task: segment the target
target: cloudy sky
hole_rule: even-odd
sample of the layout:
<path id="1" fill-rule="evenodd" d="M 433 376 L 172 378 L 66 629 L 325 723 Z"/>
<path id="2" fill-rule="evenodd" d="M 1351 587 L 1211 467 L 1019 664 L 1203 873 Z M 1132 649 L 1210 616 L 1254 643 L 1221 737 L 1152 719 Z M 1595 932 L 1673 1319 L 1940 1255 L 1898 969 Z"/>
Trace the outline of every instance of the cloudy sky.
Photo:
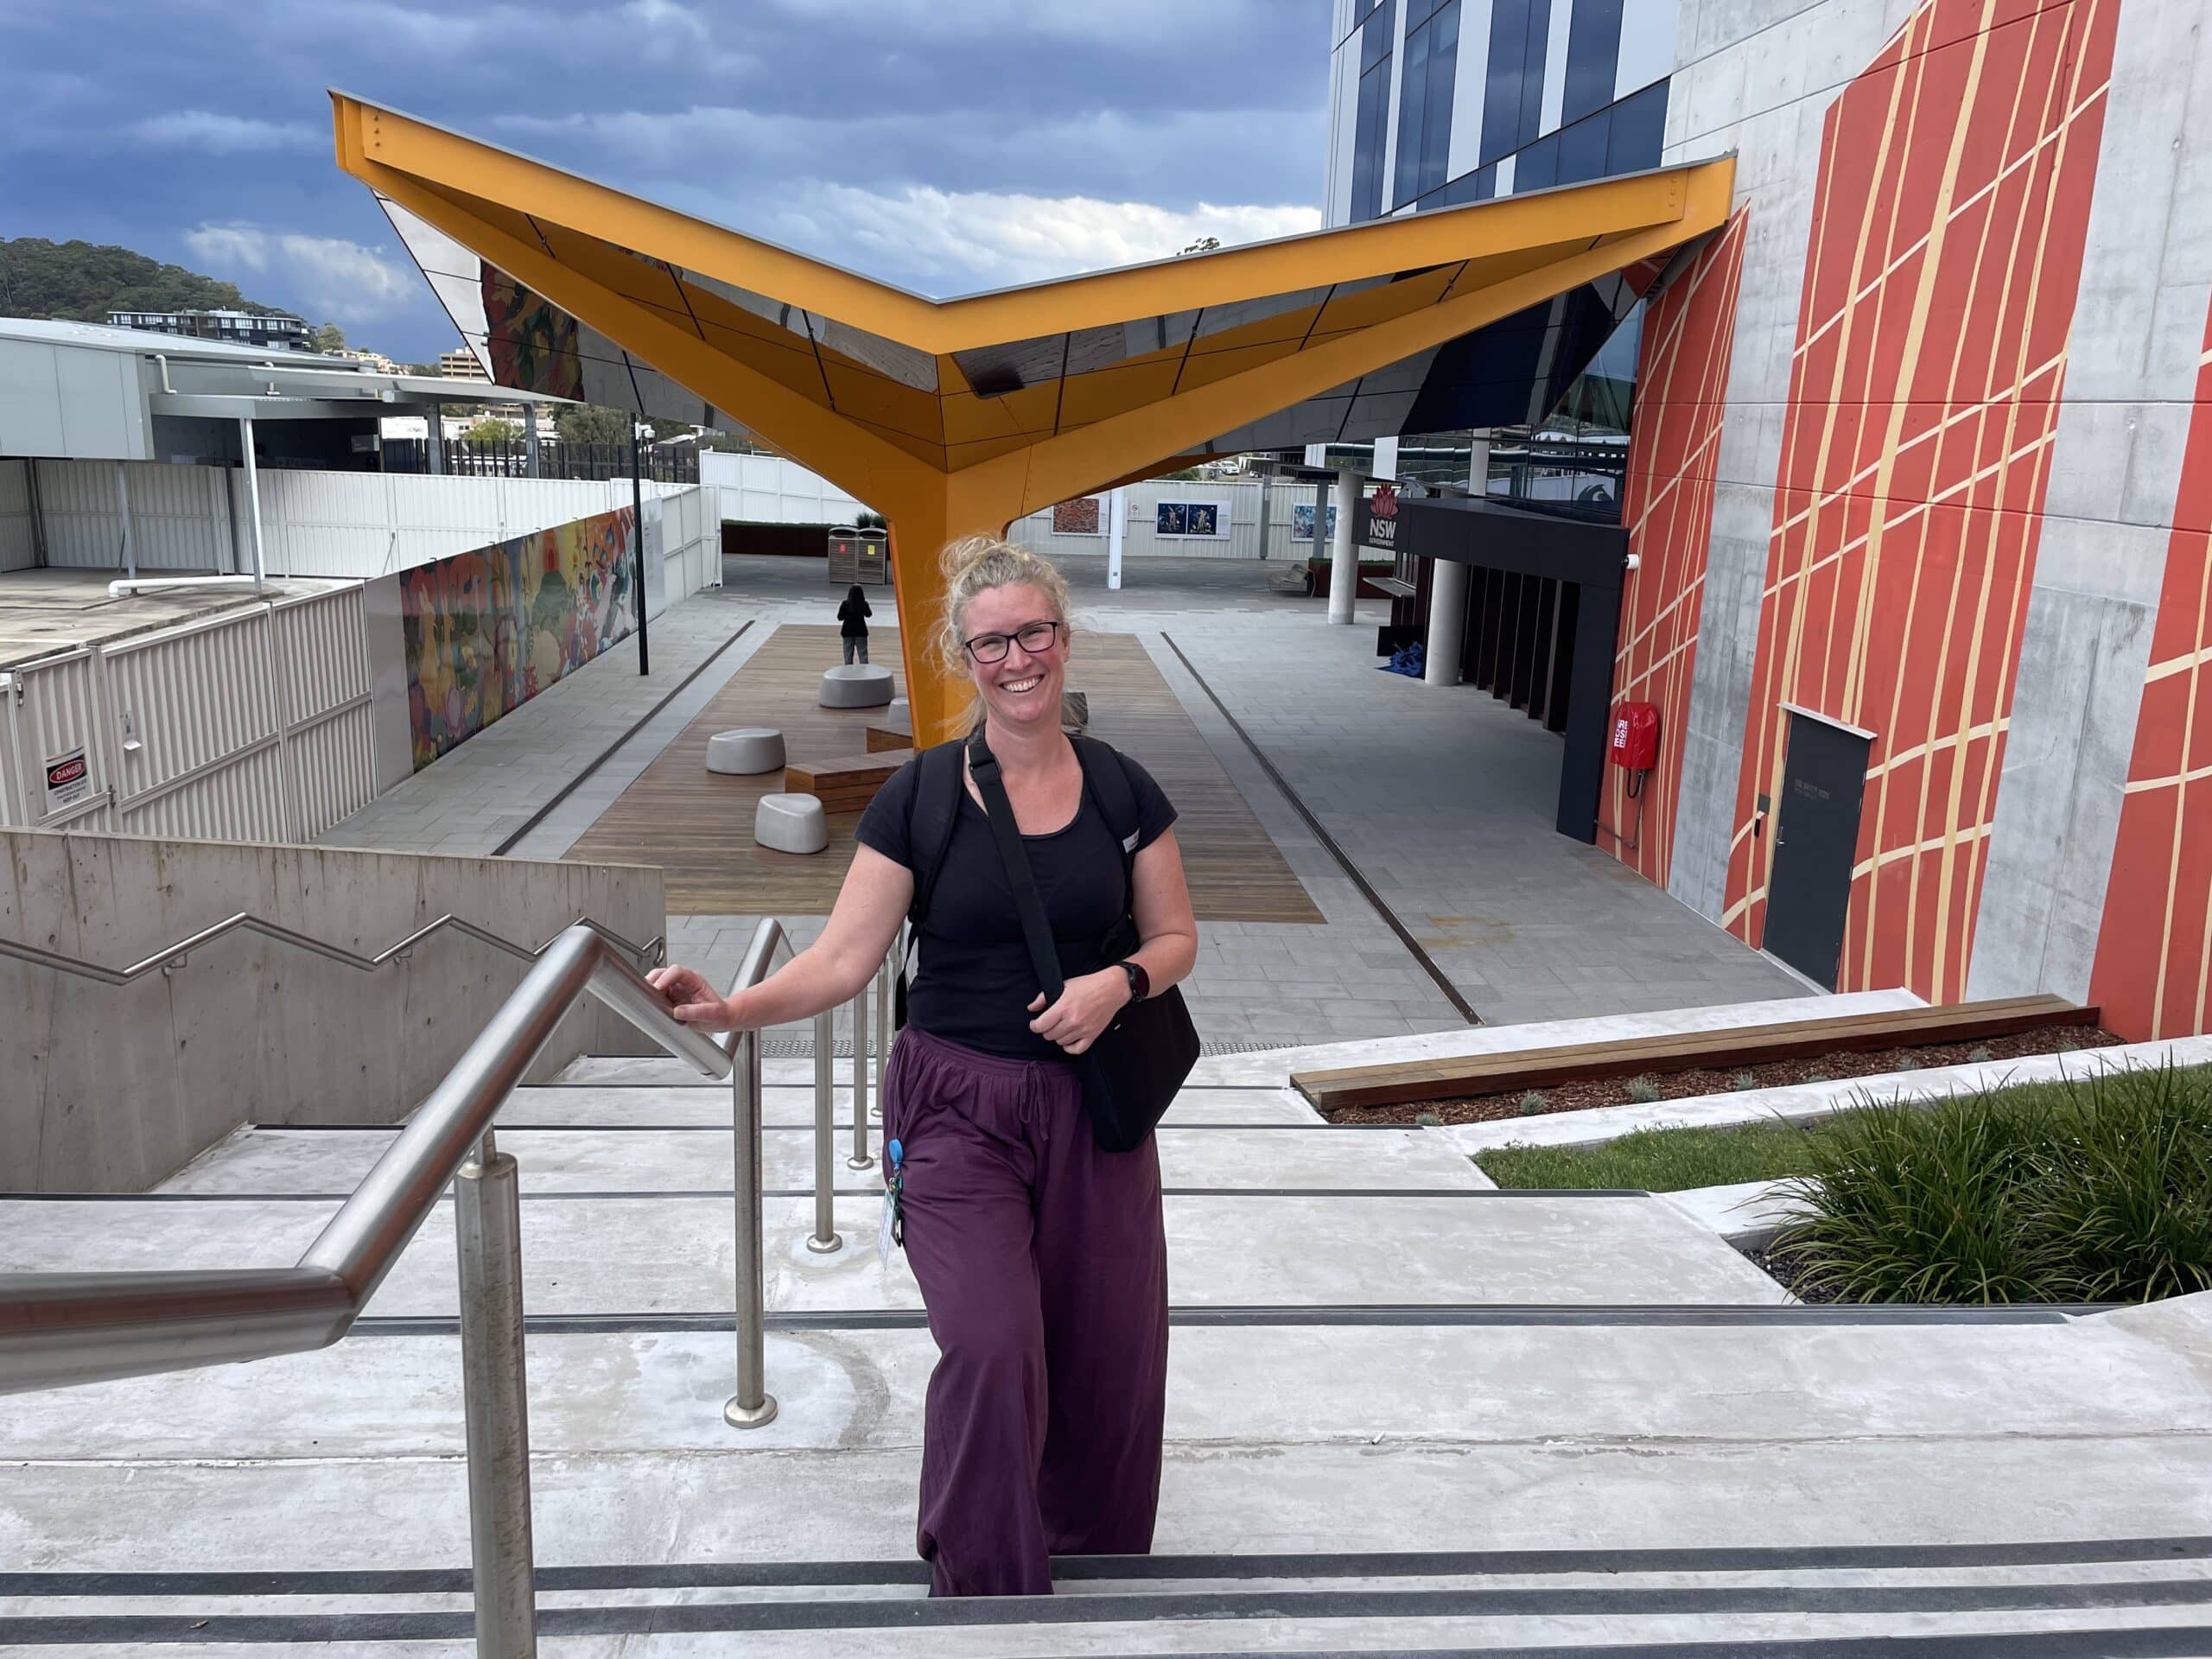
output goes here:
<path id="1" fill-rule="evenodd" d="M 1207 233 L 1236 243 L 1313 227 L 1321 192 L 1329 0 L 645 0 L 597 5 L 539 0 L 527 6 L 460 0 L 0 0 L 0 234 L 119 244 L 236 282 L 249 296 L 344 326 L 353 342 L 420 360 L 456 340 L 371 196 L 334 166 L 326 87 L 336 86 L 747 232 L 939 296 L 1165 255 Z"/>

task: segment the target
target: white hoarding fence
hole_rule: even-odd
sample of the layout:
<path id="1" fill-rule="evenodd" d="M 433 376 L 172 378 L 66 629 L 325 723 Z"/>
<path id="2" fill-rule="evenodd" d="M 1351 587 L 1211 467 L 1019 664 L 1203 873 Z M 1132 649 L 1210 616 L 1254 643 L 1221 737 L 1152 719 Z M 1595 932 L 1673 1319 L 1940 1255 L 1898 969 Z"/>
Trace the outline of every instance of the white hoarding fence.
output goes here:
<path id="1" fill-rule="evenodd" d="M 222 839 L 304 842 L 356 810 L 375 795 L 370 668 L 361 584 L 350 582 L 329 590 L 244 604 L 163 629 L 56 653 L 8 670 L 0 683 L 0 818 L 19 827 Z"/>
<path id="2" fill-rule="evenodd" d="M 266 572 L 272 575 L 369 579 L 631 505 L 630 479 L 590 480 L 294 470 L 263 467 L 257 472 Z M 38 465 L 38 502 L 50 566 L 115 569 L 122 564 L 124 518 L 117 470 L 125 473 L 133 556 L 139 572 L 250 570 L 249 510 L 240 469 L 142 462 L 49 461 Z M 9 532 L 9 469 L 0 464 L 0 569 L 18 537 Z M 641 492 L 648 501 L 681 497 L 700 486 L 644 480 Z"/>

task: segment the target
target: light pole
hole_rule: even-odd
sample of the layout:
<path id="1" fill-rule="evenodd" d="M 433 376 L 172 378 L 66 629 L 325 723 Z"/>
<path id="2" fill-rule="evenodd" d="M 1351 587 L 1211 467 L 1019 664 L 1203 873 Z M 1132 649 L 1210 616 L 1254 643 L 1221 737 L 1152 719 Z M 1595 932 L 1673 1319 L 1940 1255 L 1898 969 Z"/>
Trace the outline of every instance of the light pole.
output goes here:
<path id="1" fill-rule="evenodd" d="M 633 419 L 631 434 L 632 458 L 634 563 L 639 671 L 641 677 L 650 675 L 650 663 L 647 619 L 648 611 L 642 505 L 640 435 L 652 429 Z"/>

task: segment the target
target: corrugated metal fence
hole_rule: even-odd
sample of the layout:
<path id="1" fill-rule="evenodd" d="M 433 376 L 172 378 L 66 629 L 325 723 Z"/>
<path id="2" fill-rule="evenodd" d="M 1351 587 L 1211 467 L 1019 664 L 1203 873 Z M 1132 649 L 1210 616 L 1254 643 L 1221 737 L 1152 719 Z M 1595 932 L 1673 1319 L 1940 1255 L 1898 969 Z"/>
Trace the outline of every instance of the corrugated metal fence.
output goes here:
<path id="1" fill-rule="evenodd" d="M 58 653 L 0 675 L 0 822 L 17 826 L 205 839 L 305 842 L 359 809 L 375 795 L 371 673 L 361 584 L 348 583 L 325 593 L 251 603 L 162 630 Z"/>
<path id="2" fill-rule="evenodd" d="M 0 573 L 34 567 L 36 562 L 36 543 L 30 509 L 28 463 L 22 461 L 0 461 Z"/>

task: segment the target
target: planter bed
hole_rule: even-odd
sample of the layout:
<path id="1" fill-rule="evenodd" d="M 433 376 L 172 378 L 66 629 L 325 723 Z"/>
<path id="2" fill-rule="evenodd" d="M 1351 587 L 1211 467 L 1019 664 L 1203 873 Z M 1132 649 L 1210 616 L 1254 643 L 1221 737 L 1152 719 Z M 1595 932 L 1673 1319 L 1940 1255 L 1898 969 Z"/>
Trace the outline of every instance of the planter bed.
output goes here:
<path id="1" fill-rule="evenodd" d="M 1738 1243 L 1747 1257 L 1803 1301 L 1945 1304 L 2120 1304 L 2212 1290 L 2212 1066 L 2167 1064 L 2105 1071 L 2080 1079 L 1997 1084 L 1918 1102 L 1874 1099 L 1813 1124 L 1643 1130 L 1592 1147 L 1500 1147 L 1478 1159 L 1500 1186 L 1680 1188 L 1700 1196 L 1687 1210 L 1709 1225 L 1719 1203 L 1756 1205 L 1770 1227 L 1745 1227 Z"/>
<path id="2" fill-rule="evenodd" d="M 1333 1109 L 1322 1114 L 1332 1122 L 1347 1124 L 1491 1122 L 1668 1099 L 1686 1098 L 1792 1084 L 1899 1073 L 1927 1068 L 2114 1046 L 2123 1039 L 2094 1025 L 2050 1027 L 1975 1041 L 1830 1053 L 1726 1069 L 1713 1068 L 1654 1073 L 1640 1078 L 1605 1077 L 1555 1084 L 1539 1091 L 1541 1106 L 1524 1105 L 1525 1090 Z M 1630 1093 L 1633 1084 L 1648 1085 L 1649 1093 Z"/>

